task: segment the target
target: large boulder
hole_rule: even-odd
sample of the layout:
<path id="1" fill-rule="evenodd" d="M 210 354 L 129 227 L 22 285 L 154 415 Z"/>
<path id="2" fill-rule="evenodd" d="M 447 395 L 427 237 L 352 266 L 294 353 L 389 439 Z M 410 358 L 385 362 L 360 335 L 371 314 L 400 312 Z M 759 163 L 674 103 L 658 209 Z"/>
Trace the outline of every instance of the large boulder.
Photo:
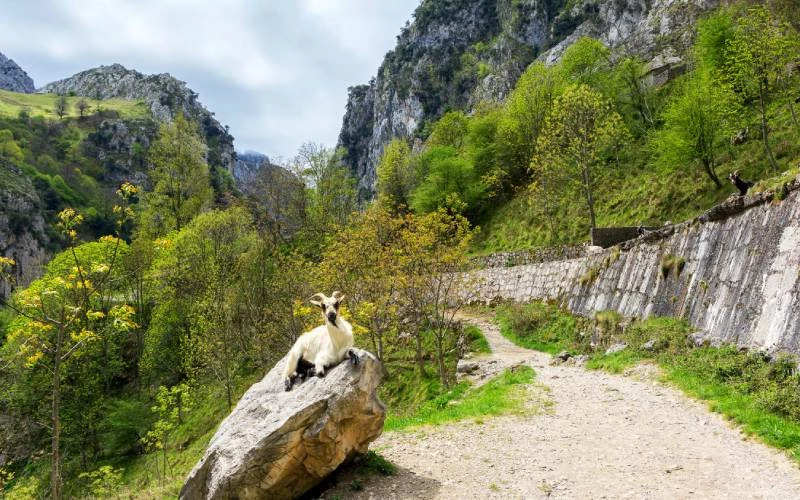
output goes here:
<path id="1" fill-rule="evenodd" d="M 369 444 L 381 434 L 385 415 L 385 407 L 377 396 L 376 389 L 382 379 L 383 369 L 379 361 L 370 353 L 358 350 L 360 363 L 354 367 L 348 360 L 329 370 L 324 378 L 311 378 L 285 393 L 282 375 L 286 358 L 280 361 L 265 377 L 246 392 L 233 411 L 221 424 L 200 461 L 191 472 L 180 493 L 180 498 L 188 500 L 209 499 L 277 499 L 298 497 L 309 490 L 339 466 L 359 454 L 366 452 Z"/>

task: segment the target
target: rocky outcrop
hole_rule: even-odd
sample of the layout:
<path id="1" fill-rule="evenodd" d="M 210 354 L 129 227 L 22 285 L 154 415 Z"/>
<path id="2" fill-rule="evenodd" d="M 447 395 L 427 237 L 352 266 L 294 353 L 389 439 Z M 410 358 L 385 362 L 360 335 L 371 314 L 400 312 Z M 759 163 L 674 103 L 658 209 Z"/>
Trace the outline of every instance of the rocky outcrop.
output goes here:
<path id="1" fill-rule="evenodd" d="M 273 499 L 296 498 L 306 492 L 338 467 L 358 454 L 366 452 L 369 444 L 382 433 L 385 410 L 375 391 L 382 378 L 382 365 L 371 353 L 359 351 L 359 363 L 355 368 L 347 361 L 328 371 L 324 378 L 312 378 L 285 393 L 282 377 L 285 357 L 265 377 L 246 392 L 233 411 L 221 424 L 200 461 L 190 474 L 180 493 L 180 498 L 188 500 L 211 499 Z"/>
<path id="2" fill-rule="evenodd" d="M 376 177 L 375 168 L 386 144 L 398 136 L 416 144 L 426 133 L 425 126 L 439 117 L 447 109 L 471 109 L 481 101 L 498 101 L 504 99 L 526 67 L 537 57 L 551 63 L 558 60 L 565 49 L 582 35 L 599 38 L 619 52 L 636 54 L 651 62 L 652 80 L 657 81 L 678 73 L 682 56 L 691 42 L 694 22 L 700 14 L 717 5 L 718 0 L 634 0 L 565 2 L 561 0 L 424 0 L 414 13 L 414 21 L 401 30 L 395 49 L 387 54 L 375 77 L 366 85 L 351 87 L 338 145 L 346 149 L 345 161 L 358 180 L 359 195 L 363 199 L 373 196 Z"/>
<path id="3" fill-rule="evenodd" d="M 5 90 L 22 93 L 31 93 L 35 91 L 34 83 L 27 73 L 11 59 L 0 53 L 0 89 Z"/>
<path id="4" fill-rule="evenodd" d="M 161 121 L 170 120 L 180 112 L 198 123 L 209 147 L 209 164 L 213 167 L 221 167 L 232 173 L 235 159 L 233 138 L 229 133 L 200 102 L 197 93 L 192 90 L 183 82 L 166 73 L 153 75 L 145 75 L 134 70 L 130 70 L 119 64 L 114 64 L 91 69 L 78 73 L 68 78 L 47 84 L 39 91 L 50 93 L 79 95 L 94 98 L 117 98 L 145 101 L 154 118 Z"/>
<path id="5" fill-rule="evenodd" d="M 41 202 L 37 193 L 30 181 L 18 168 L 0 158 L 0 232 L 0 256 L 11 258 L 17 263 L 12 270 L 15 286 L 25 286 L 38 277 L 40 270 L 51 256 L 47 249 L 50 241 L 47 232 L 44 218 L 41 211 Z M 0 297 L 8 297 L 10 293 L 10 284 L 0 280 Z"/>
<path id="6" fill-rule="evenodd" d="M 475 287 L 468 292 L 486 303 L 500 298 L 524 302 L 535 300 L 557 300 L 576 313 L 588 315 L 596 311 L 615 310 L 626 316 L 643 318 L 655 315 L 684 317 L 699 330 L 698 337 L 716 343 L 730 343 L 776 351 L 800 352 L 800 177 L 787 186 L 786 200 L 778 202 L 771 191 L 744 198 L 737 196 L 691 221 L 654 231 L 614 249 L 575 259 L 503 268 L 477 270 L 470 273 Z"/>

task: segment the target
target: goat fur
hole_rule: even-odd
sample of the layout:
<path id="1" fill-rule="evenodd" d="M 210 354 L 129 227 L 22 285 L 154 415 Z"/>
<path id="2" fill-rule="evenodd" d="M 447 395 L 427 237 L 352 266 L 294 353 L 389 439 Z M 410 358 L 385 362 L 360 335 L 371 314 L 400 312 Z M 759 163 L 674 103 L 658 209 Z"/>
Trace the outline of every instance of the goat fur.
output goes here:
<path id="1" fill-rule="evenodd" d="M 338 306 L 344 298 L 343 293 L 336 291 L 330 298 L 320 293 L 313 296 L 310 301 L 314 304 L 322 308 L 323 318 L 325 323 L 301 335 L 290 350 L 284 371 L 285 389 L 289 392 L 298 376 L 314 375 L 321 377 L 325 375 L 325 370 L 338 364 L 349 356 L 352 363 L 357 365 L 358 357 L 353 350 L 354 343 L 351 325 L 338 314 Z M 314 365 L 307 373 L 297 373 L 302 365 Z M 330 321 L 330 313 L 334 313 L 335 321 Z"/>

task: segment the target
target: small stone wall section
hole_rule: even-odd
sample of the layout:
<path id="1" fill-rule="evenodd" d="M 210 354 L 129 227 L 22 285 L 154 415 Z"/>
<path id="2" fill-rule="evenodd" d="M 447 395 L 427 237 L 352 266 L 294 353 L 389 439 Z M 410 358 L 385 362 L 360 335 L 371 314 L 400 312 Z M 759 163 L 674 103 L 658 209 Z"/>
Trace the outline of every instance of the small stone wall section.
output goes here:
<path id="1" fill-rule="evenodd" d="M 654 315 L 684 317 L 710 341 L 737 344 L 753 348 L 800 353 L 800 193 L 800 176 L 784 187 L 784 201 L 773 201 L 773 193 L 767 192 L 750 197 L 734 197 L 691 221 L 663 228 L 599 253 L 566 260 L 469 271 L 471 299 L 484 302 L 503 299 L 525 302 L 536 300 L 557 300 L 575 313 L 585 315 L 604 310 L 615 310 L 626 316 L 644 318 Z M 666 262 L 685 261 L 679 276 L 675 264 L 665 269 Z"/>

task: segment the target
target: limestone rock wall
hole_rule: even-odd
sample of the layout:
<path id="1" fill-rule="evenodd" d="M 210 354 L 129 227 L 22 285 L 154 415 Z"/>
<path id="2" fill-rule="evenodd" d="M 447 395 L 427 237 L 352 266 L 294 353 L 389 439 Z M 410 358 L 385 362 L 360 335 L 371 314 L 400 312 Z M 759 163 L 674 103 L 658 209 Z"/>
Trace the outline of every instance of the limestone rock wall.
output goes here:
<path id="1" fill-rule="evenodd" d="M 471 271 L 474 298 L 485 302 L 499 297 L 522 302 L 536 300 L 559 300 L 574 313 L 585 314 L 603 310 L 615 310 L 624 315 L 643 318 L 654 315 L 684 317 L 712 342 L 733 343 L 750 347 L 800 352 L 800 191 L 794 190 L 782 202 L 772 201 L 771 192 L 750 198 L 735 198 L 692 221 L 670 227 L 659 234 L 649 235 L 628 244 L 593 255 L 568 260 Z M 792 183 L 793 188 L 800 186 L 799 178 Z"/>

